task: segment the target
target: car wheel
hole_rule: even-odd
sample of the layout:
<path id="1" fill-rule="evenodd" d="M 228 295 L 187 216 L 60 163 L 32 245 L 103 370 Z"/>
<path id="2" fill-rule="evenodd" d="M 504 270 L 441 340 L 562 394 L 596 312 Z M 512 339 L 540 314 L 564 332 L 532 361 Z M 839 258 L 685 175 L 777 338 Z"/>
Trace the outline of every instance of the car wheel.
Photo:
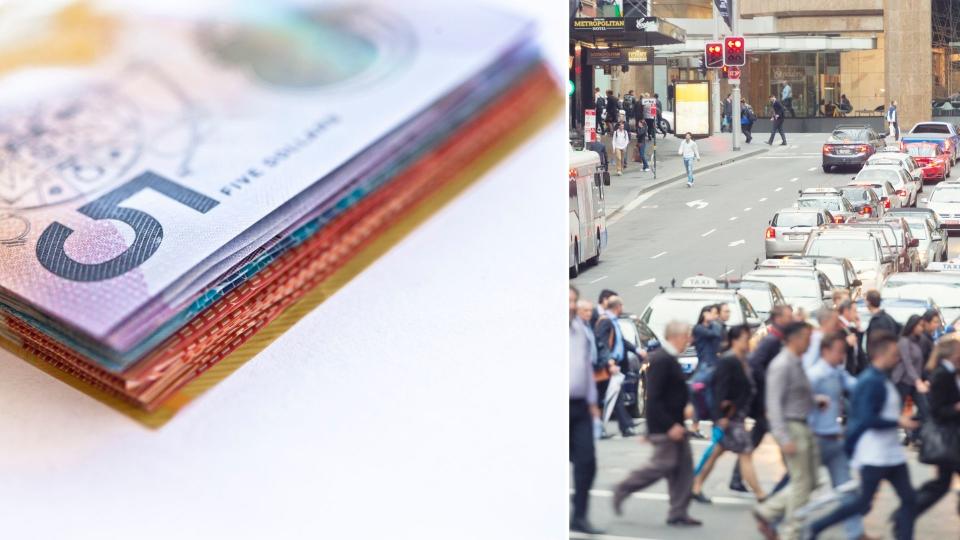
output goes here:
<path id="1" fill-rule="evenodd" d="M 661 118 L 659 127 L 661 131 L 668 133 L 673 133 L 672 127 L 670 123 L 665 119 Z"/>
<path id="2" fill-rule="evenodd" d="M 596 237 L 596 255 L 590 259 L 589 263 L 594 265 L 598 264 L 600 260 L 601 248 L 601 242 L 598 230 Z"/>
<path id="3" fill-rule="evenodd" d="M 829 173 L 831 169 L 831 166 L 829 165 L 824 164 L 823 166 L 822 164 L 822 169 L 824 173 Z"/>
<path id="4" fill-rule="evenodd" d="M 574 278 L 578 276 L 580 272 L 580 264 L 579 243 L 577 242 L 574 246 L 574 258 L 573 265 L 570 269 L 570 277 Z"/>

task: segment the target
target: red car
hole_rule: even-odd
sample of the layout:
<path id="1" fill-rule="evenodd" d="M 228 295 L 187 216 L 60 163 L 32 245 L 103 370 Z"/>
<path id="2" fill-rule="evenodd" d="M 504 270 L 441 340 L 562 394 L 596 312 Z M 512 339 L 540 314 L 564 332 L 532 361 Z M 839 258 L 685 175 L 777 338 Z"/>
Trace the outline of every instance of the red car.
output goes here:
<path id="1" fill-rule="evenodd" d="M 937 181 L 944 180 L 951 175 L 951 155 L 949 151 L 944 149 L 939 144 L 928 142 L 917 142 L 915 143 L 905 143 L 901 146 L 905 152 L 912 156 L 919 166 L 922 167 L 922 177 L 924 181 Z"/>

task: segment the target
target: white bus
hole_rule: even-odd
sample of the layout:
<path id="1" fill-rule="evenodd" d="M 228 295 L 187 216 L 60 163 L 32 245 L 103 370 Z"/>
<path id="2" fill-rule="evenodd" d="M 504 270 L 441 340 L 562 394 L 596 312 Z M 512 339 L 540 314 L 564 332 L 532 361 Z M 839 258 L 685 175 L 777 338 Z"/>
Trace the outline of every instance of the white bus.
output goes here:
<path id="1" fill-rule="evenodd" d="M 609 173 L 601 169 L 599 155 L 592 151 L 579 151 L 571 149 L 569 156 L 569 267 L 571 277 L 576 277 L 584 263 L 596 264 L 599 260 L 601 251 L 607 246 L 607 236 L 604 197 L 604 186 L 609 184 Z"/>

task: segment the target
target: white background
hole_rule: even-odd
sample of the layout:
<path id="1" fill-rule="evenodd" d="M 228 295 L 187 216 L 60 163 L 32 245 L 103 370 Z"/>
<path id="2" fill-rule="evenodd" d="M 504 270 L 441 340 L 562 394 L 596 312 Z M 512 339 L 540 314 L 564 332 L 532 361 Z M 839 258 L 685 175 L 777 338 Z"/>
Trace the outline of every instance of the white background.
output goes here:
<path id="1" fill-rule="evenodd" d="M 161 430 L 152 431 L 0 350 L 0 538 L 24 539 L 203 538 L 562 538 L 567 532 L 568 494 L 565 314 L 566 258 L 564 200 L 560 186 L 566 163 L 565 122 L 560 114 L 553 124 L 233 375 L 186 408 Z M 566 3 L 512 2 L 508 0 L 468 0 L 523 11 L 541 20 L 541 37 L 561 82 L 566 66 Z M 437 16 L 456 17 L 458 2 L 447 2 Z"/>

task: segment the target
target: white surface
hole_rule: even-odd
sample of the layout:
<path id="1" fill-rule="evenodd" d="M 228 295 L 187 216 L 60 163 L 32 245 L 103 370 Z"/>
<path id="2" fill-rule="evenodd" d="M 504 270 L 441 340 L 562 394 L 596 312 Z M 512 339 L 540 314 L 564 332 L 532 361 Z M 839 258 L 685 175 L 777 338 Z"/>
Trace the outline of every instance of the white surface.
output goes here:
<path id="1" fill-rule="evenodd" d="M 0 350 L 0 537 L 56 539 L 169 538 L 562 538 L 567 529 L 566 384 L 564 198 L 552 185 L 565 173 L 566 147 L 565 122 L 560 115 L 551 126 L 237 372 L 189 406 L 161 430 L 151 431 Z M 566 63 L 566 7 L 542 15 L 553 62 L 562 74 Z M 515 5 L 534 14 L 540 5 Z"/>

